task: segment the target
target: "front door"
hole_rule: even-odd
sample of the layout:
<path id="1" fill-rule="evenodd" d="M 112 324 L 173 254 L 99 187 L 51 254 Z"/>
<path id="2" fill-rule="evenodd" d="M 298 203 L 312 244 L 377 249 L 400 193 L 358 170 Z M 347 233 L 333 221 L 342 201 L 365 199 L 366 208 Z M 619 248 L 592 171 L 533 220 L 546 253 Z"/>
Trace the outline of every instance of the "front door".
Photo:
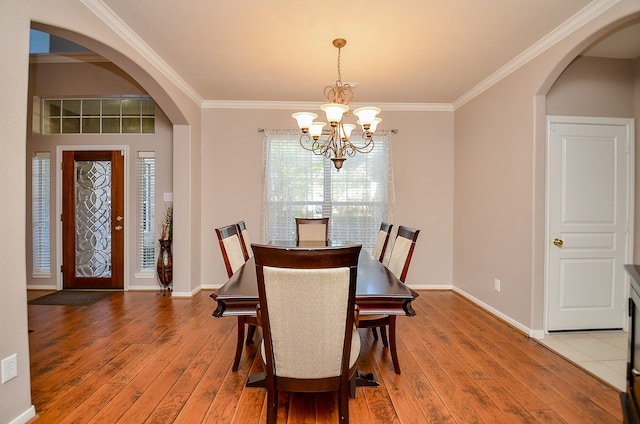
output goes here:
<path id="1" fill-rule="evenodd" d="M 630 143 L 632 130 L 630 120 L 588 118 L 548 117 L 547 226 L 547 331 L 605 329 L 624 328 L 626 285 L 627 278 L 623 265 L 631 259 L 632 194 L 633 164 L 633 147 Z"/>
<path id="2" fill-rule="evenodd" d="M 63 289 L 124 289 L 124 159 L 122 151 L 63 151 L 62 203 Z"/>

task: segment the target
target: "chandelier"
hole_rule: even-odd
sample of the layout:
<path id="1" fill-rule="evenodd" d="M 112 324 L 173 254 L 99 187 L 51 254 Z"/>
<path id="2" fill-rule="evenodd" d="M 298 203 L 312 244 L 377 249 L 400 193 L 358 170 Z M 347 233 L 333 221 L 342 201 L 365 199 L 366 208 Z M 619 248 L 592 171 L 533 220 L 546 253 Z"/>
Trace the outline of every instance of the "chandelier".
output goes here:
<path id="1" fill-rule="evenodd" d="M 354 110 L 353 114 L 358 117 L 357 124 L 361 125 L 363 133 L 360 141 L 351 140 L 351 134 L 356 125 L 344 122 L 344 118 L 351 114 L 348 105 L 353 96 L 353 88 L 348 84 L 343 84 L 341 80 L 340 63 L 340 51 L 346 44 L 346 40 L 339 38 L 332 41 L 338 52 L 337 66 L 338 72 L 338 78 L 334 85 L 326 86 L 324 90 L 325 99 L 328 103 L 321 106 L 321 110 L 325 112 L 327 120 L 330 126 L 327 137 L 322 141 L 323 129 L 327 124 L 323 122 L 313 122 L 319 115 L 309 112 L 297 112 L 291 116 L 297 120 L 298 125 L 302 132 L 299 140 L 302 147 L 318 155 L 322 155 L 332 160 L 336 169 L 340 170 L 347 156 L 352 157 L 357 153 L 370 153 L 374 147 L 373 135 L 382 118 L 375 117 L 381 110 L 376 107 L 362 107 Z"/>

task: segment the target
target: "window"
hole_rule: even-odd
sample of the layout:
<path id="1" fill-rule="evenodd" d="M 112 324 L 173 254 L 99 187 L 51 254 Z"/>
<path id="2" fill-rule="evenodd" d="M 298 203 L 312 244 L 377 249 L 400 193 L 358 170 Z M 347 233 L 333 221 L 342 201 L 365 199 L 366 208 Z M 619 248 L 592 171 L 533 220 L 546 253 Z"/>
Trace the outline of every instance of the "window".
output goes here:
<path id="1" fill-rule="evenodd" d="M 136 168 L 137 180 L 138 234 L 137 233 L 138 243 L 137 253 L 138 259 L 138 270 L 142 272 L 145 271 L 153 271 L 155 268 L 155 244 L 156 240 L 155 231 L 155 156 L 154 152 L 138 152 L 137 164 Z"/>
<path id="2" fill-rule="evenodd" d="M 367 250 L 372 250 L 381 221 L 393 222 L 395 218 L 395 203 L 391 162 L 390 134 L 383 132 L 374 136 L 375 146 L 372 152 L 347 158 L 342 169 L 338 172 L 334 167 L 332 161 L 302 148 L 299 143 L 299 133 L 287 131 L 266 131 L 264 146 L 264 181 L 263 218 L 264 240 L 295 240 L 295 217 L 330 217 L 329 239 L 362 243 Z"/>
<path id="3" fill-rule="evenodd" d="M 33 261 L 32 272 L 34 277 L 49 277 L 51 272 L 50 247 L 50 152 L 37 152 L 32 159 L 32 239 Z"/>
<path id="4" fill-rule="evenodd" d="M 42 104 L 42 134 L 142 134 L 155 132 L 155 104 L 153 100 L 147 97 L 117 97 L 119 98 L 43 99 Z"/>

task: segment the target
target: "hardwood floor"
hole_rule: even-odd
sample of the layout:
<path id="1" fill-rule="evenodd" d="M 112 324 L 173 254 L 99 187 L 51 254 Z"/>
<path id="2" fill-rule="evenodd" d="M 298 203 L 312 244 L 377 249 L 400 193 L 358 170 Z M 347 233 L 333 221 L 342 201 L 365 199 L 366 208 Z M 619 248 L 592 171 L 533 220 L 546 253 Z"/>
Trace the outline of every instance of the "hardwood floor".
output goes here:
<path id="1" fill-rule="evenodd" d="M 215 306 L 209 291 L 202 291 L 190 299 L 163 297 L 150 292 L 122 292 L 88 307 L 29 305 L 32 399 L 38 415 L 32 423 L 266 423 L 266 389 L 243 387 L 247 376 L 261 368 L 255 345 L 246 347 L 238 372 L 231 372 L 235 346 L 236 318 L 215 319 L 211 314 Z M 422 291 L 413 306 L 418 316 L 398 319 L 399 353 L 403 374 L 394 374 L 389 352 L 365 330 L 360 330 L 363 341 L 359 369 L 375 373 L 381 387 L 358 387 L 356 399 L 350 400 L 350 423 L 620 423 L 622 417 L 618 391 L 451 291 Z M 336 394 L 281 394 L 278 423 L 337 423 Z M 42 293 L 29 292 L 30 299 Z"/>

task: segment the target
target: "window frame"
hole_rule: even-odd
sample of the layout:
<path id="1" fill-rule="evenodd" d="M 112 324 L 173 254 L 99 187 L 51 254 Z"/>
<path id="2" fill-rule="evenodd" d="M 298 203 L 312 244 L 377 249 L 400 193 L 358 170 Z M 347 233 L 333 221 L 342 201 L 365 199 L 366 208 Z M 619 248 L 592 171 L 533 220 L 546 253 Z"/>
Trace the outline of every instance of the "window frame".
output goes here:
<path id="1" fill-rule="evenodd" d="M 262 236 L 264 241 L 285 240 L 295 240 L 295 217 L 330 217 L 329 238 L 333 240 L 362 243 L 365 249 L 372 250 L 381 222 L 393 222 L 395 218 L 395 197 L 393 185 L 391 142 L 391 131 L 383 131 L 374 135 L 374 150 L 368 154 L 358 153 L 353 157 L 348 157 L 340 171 L 335 170 L 332 160 L 303 149 L 299 142 L 300 132 L 289 130 L 265 130 L 263 149 L 263 193 Z M 355 132 L 351 137 L 359 137 Z"/>

